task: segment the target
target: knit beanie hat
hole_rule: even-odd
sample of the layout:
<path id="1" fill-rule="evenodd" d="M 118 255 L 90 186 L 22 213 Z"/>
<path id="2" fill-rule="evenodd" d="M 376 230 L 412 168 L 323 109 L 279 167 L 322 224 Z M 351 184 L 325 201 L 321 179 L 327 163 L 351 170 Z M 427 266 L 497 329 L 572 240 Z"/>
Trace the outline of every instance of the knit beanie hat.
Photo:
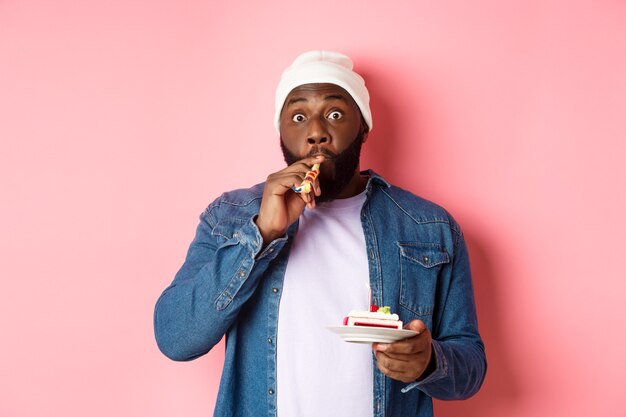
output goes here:
<path id="1" fill-rule="evenodd" d="M 340 53 L 328 51 L 310 51 L 299 55 L 283 73 L 276 90 L 275 101 L 275 128 L 279 132 L 281 112 L 286 98 L 293 89 L 304 84 L 317 83 L 330 83 L 341 87 L 350 94 L 359 108 L 366 123 L 371 131 L 373 126 L 371 111 L 369 105 L 369 94 L 363 78 L 353 70 L 353 62 L 349 57 Z"/>

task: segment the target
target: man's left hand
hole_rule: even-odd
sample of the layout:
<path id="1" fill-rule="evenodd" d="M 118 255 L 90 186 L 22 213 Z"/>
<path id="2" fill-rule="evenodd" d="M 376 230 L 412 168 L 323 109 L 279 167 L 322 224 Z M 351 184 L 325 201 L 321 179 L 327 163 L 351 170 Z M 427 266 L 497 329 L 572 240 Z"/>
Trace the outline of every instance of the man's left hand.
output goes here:
<path id="1" fill-rule="evenodd" d="M 424 373 L 428 367 L 432 359 L 432 337 L 430 332 L 422 320 L 413 320 L 403 327 L 408 330 L 413 330 L 420 333 L 416 336 L 389 344 L 383 343 L 373 343 L 372 347 L 376 357 L 378 369 L 383 373 L 389 377 L 407 383 L 413 382 L 425 376 Z"/>

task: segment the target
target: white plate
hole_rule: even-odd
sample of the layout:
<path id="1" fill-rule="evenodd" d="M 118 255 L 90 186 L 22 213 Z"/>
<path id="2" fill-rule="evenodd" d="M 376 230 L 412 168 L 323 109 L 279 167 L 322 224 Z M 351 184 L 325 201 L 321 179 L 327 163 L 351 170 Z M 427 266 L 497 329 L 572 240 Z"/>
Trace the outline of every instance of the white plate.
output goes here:
<path id="1" fill-rule="evenodd" d="M 377 342 L 386 343 L 390 343 L 417 335 L 418 332 L 410 330 L 373 327 L 358 326 L 328 326 L 327 329 L 339 335 L 345 342 L 364 343 L 372 343 Z"/>

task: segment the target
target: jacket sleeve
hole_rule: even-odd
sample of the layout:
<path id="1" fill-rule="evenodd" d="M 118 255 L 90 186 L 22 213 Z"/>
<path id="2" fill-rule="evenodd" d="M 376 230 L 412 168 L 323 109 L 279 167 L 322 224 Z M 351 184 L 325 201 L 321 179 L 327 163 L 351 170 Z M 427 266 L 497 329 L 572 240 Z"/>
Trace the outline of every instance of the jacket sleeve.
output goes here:
<path id="1" fill-rule="evenodd" d="M 413 383 L 404 388 L 403 393 L 417 387 L 429 396 L 442 400 L 458 400 L 465 399 L 475 394 L 483 383 L 487 366 L 484 345 L 478 332 L 478 327 L 468 253 L 463 237 L 459 232 L 455 246 L 455 250 L 450 273 L 445 280 L 447 285 L 443 287 L 436 310 L 439 317 L 434 317 L 432 350 L 436 361 L 436 369 L 424 379 Z"/>
<path id="2" fill-rule="evenodd" d="M 184 263 L 171 284 L 161 295 L 156 304 L 154 314 L 154 332 L 159 349 L 170 359 L 180 361 L 192 360 L 205 354 L 218 343 L 237 318 L 239 311 L 253 294 L 270 262 L 284 246 L 286 237 L 273 241 L 262 251 L 262 238 L 254 220 L 256 215 L 243 220 L 225 215 L 219 218 L 220 204 L 219 199 L 207 208 L 200 218 L 195 237 L 190 246 Z"/>

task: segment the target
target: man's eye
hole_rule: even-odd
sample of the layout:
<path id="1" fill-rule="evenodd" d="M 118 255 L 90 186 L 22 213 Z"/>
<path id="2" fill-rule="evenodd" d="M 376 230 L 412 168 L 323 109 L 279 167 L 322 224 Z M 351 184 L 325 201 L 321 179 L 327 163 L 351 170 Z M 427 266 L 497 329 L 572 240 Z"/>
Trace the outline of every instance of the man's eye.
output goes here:
<path id="1" fill-rule="evenodd" d="M 342 118 L 343 116 L 343 114 L 341 112 L 337 111 L 332 111 L 328 116 L 328 118 L 334 120 L 338 120 Z"/>
<path id="2" fill-rule="evenodd" d="M 293 116 L 292 119 L 295 122 L 302 122 L 306 120 L 305 116 L 301 114 L 297 114 Z"/>

